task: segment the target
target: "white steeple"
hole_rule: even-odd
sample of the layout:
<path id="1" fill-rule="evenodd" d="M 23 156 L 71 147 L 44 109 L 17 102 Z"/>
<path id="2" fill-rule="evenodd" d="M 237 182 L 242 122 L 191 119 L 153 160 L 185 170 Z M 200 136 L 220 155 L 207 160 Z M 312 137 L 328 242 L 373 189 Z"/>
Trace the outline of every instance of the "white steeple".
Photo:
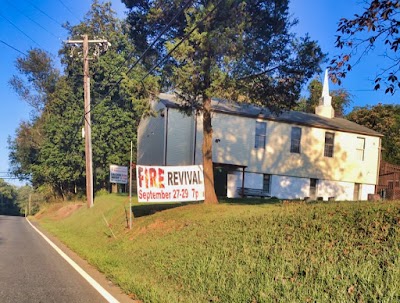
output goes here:
<path id="1" fill-rule="evenodd" d="M 328 72 L 326 69 L 324 80 L 322 94 L 320 99 L 319 100 L 319 105 L 316 107 L 315 112 L 317 115 L 322 116 L 328 118 L 333 118 L 334 116 L 334 110 L 332 106 L 332 98 L 329 94 L 329 85 L 328 76 Z"/>

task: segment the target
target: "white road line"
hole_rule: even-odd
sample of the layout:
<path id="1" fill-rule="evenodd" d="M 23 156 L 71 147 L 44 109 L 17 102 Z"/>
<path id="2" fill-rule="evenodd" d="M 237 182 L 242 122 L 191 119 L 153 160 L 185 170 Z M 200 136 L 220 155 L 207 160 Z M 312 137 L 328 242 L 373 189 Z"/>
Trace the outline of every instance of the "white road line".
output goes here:
<path id="1" fill-rule="evenodd" d="M 41 235 L 61 256 L 84 278 L 90 285 L 94 288 L 110 303 L 118 303 L 120 302 L 116 299 L 107 291 L 96 281 L 87 273 L 75 262 L 68 256 L 58 247 L 39 230 L 26 218 L 27 221 L 35 231 Z"/>

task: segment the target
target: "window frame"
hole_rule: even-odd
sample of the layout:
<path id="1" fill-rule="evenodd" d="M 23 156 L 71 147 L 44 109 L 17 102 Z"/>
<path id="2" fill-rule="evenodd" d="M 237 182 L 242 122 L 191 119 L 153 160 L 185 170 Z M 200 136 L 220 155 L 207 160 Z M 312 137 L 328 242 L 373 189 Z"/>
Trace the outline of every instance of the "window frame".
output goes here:
<path id="1" fill-rule="evenodd" d="M 357 141 L 356 148 L 357 159 L 361 161 L 364 161 L 365 157 L 365 147 L 366 141 L 365 137 L 357 137 Z M 362 148 L 359 148 L 358 142 L 359 144 L 359 139 L 361 139 L 363 140 L 363 144 Z M 360 153 L 361 157 L 359 155 Z"/>
<path id="2" fill-rule="evenodd" d="M 271 185 L 272 175 L 270 174 L 263 174 L 263 191 L 270 194 L 271 192 Z M 266 183 L 266 179 L 268 179 L 268 180 Z M 264 186 L 267 184 L 268 184 L 268 186 Z"/>
<path id="3" fill-rule="evenodd" d="M 324 152 L 324 157 L 328 157 L 333 158 L 334 154 L 334 145 L 335 133 L 331 132 L 325 132 Z M 331 139 L 332 142 L 326 142 Z M 328 138 L 328 136 L 331 136 L 331 138 Z"/>
<path id="4" fill-rule="evenodd" d="M 266 144 L 267 128 L 267 123 L 263 121 L 256 121 L 255 130 L 255 139 L 254 148 L 261 149 L 265 149 Z M 262 128 L 257 127 L 262 124 Z M 263 132 L 263 133 L 261 132 L 262 130 Z"/>
<path id="5" fill-rule="evenodd" d="M 300 154 L 301 152 L 301 145 L 302 129 L 301 127 L 293 126 L 291 129 L 291 138 L 290 153 L 296 153 Z M 298 134 L 294 132 L 295 131 L 296 131 L 299 130 L 298 135 L 298 138 L 294 136 Z"/>

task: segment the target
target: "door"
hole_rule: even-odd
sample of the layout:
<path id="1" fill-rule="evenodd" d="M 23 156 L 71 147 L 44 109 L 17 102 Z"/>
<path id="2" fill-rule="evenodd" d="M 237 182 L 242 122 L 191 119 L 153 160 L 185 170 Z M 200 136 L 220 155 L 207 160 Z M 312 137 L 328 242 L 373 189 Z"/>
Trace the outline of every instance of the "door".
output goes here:
<path id="1" fill-rule="evenodd" d="M 354 189 L 353 200 L 355 201 L 359 201 L 360 199 L 360 190 L 361 184 L 357 183 L 354 184 Z"/>
<path id="2" fill-rule="evenodd" d="M 227 170 L 222 167 L 216 167 L 214 170 L 214 184 L 216 195 L 219 197 L 227 197 Z"/>

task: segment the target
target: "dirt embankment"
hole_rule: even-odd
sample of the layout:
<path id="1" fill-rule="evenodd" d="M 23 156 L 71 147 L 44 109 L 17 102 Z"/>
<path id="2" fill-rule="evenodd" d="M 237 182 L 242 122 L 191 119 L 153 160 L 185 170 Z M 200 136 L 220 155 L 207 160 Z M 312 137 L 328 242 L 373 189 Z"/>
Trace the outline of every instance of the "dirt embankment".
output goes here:
<path id="1" fill-rule="evenodd" d="M 70 203 L 53 203 L 47 207 L 37 213 L 34 217 L 37 219 L 42 219 L 47 217 L 48 218 L 54 220 L 60 220 L 69 216 L 84 205 L 84 203 L 79 203 L 72 202 Z"/>

